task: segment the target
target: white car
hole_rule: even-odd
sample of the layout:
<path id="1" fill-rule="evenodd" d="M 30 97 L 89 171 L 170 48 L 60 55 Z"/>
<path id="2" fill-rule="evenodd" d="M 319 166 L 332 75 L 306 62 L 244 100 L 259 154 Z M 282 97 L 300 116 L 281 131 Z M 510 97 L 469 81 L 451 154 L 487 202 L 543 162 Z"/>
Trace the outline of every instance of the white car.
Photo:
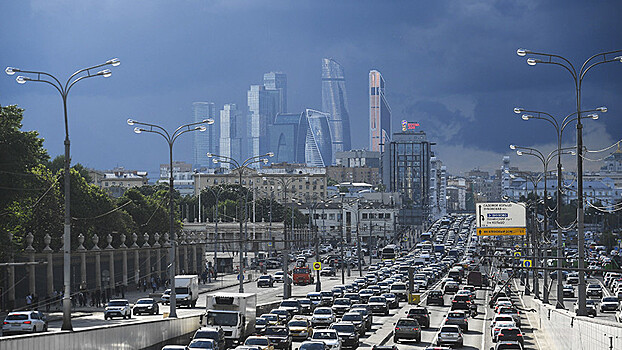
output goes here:
<path id="1" fill-rule="evenodd" d="M 279 283 L 283 283 L 284 281 L 284 275 L 283 271 L 277 271 L 274 275 L 274 281 Z"/>
<path id="2" fill-rule="evenodd" d="M 38 311 L 22 311 L 20 312 L 12 312 L 8 314 L 4 320 L 2 330 L 2 334 L 5 335 L 29 332 L 27 333 L 43 332 L 47 331 L 48 325 L 46 316 L 42 313 Z"/>
<path id="3" fill-rule="evenodd" d="M 332 329 L 322 329 L 314 332 L 311 341 L 319 341 L 323 342 L 326 346 L 327 350 L 341 350 L 342 342 L 336 330 Z"/>
<path id="4" fill-rule="evenodd" d="M 115 299 L 109 301 L 105 308 L 104 315 L 104 319 L 107 320 L 108 318 L 119 317 L 123 317 L 123 319 L 130 318 L 132 314 L 130 305 L 128 300 L 124 299 Z"/>
<path id="5" fill-rule="evenodd" d="M 193 340 L 192 340 L 188 347 L 189 349 L 204 350 L 215 350 L 215 344 L 213 340 L 211 339 L 195 339 Z"/>
<path id="6" fill-rule="evenodd" d="M 492 338 L 493 342 L 497 341 L 498 334 L 500 333 L 503 328 L 512 328 L 517 326 L 513 320 L 511 321 L 497 321 L 492 329 Z"/>
<path id="7" fill-rule="evenodd" d="M 319 307 L 315 309 L 311 319 L 312 326 L 315 328 L 317 326 L 323 326 L 328 327 L 331 323 L 335 322 L 335 317 L 334 313 L 332 309 L 328 307 Z"/>

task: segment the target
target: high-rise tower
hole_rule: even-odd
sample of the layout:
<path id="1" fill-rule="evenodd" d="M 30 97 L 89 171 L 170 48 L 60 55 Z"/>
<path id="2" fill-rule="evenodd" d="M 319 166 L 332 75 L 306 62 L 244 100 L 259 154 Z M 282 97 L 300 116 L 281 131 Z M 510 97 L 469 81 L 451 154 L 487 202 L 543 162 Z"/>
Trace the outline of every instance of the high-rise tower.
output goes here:
<path id="1" fill-rule="evenodd" d="M 212 168 L 216 165 L 208 159 L 206 155 L 208 152 L 218 154 L 219 150 L 219 129 L 217 125 L 211 125 L 213 126 L 208 126 L 206 132 L 200 133 L 194 133 L 193 152 L 193 166 L 200 167 L 207 167 Z M 206 102 L 193 102 L 193 114 L 194 122 L 199 122 L 205 119 L 212 118 L 210 119 L 219 120 L 216 116 L 216 108 L 214 103 Z"/>
<path id="2" fill-rule="evenodd" d="M 264 86 L 266 90 L 275 90 L 279 92 L 279 96 L 277 98 L 276 113 L 287 113 L 287 77 L 285 73 L 279 72 L 270 72 L 264 74 Z"/>
<path id="3" fill-rule="evenodd" d="M 242 140 L 244 136 L 245 127 L 242 119 L 238 112 L 236 104 L 225 104 L 223 108 L 220 112 L 220 120 L 219 124 L 220 130 L 220 151 L 218 154 L 238 160 L 242 160 L 243 148 Z M 219 163 L 222 168 L 230 168 L 229 164 L 225 163 Z"/>
<path id="4" fill-rule="evenodd" d="M 332 141 L 329 117 L 328 113 L 324 113 L 311 109 L 306 109 L 300 120 L 300 125 L 298 129 L 300 143 L 304 140 L 304 147 L 298 148 L 299 155 L 298 159 L 304 159 L 307 166 L 316 167 L 326 167 L 331 165 L 331 159 L 333 159 L 332 150 Z M 304 158 L 302 155 L 304 152 Z"/>
<path id="5" fill-rule="evenodd" d="M 242 158 L 262 155 L 269 152 L 269 133 L 268 129 L 277 113 L 277 107 L 280 94 L 278 90 L 268 90 L 262 85 L 251 85 L 247 95 L 247 101 L 249 114 L 248 133 L 248 154 Z"/>
<path id="6" fill-rule="evenodd" d="M 335 157 L 336 152 L 347 151 L 351 149 L 350 127 L 348 107 L 345 83 L 345 78 L 343 68 L 339 63 L 332 59 L 324 58 L 322 61 L 322 110 L 330 115 L 329 121 L 332 137 L 332 155 L 331 164 L 335 163 Z"/>
<path id="7" fill-rule="evenodd" d="M 380 72 L 376 70 L 371 70 L 369 74 L 369 100 L 370 126 L 369 147 L 371 151 L 383 151 L 384 147 L 380 145 L 386 145 L 390 142 L 391 124 L 391 110 L 385 98 L 385 82 Z"/>

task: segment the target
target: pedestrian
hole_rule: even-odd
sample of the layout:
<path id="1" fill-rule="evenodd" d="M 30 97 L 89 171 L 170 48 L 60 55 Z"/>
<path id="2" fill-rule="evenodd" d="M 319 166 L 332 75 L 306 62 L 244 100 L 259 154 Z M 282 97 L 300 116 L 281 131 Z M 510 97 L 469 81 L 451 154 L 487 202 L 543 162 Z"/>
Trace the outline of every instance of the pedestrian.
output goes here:
<path id="1" fill-rule="evenodd" d="M 50 305 L 51 301 L 50 300 L 50 296 L 47 294 L 46 293 L 44 300 L 45 304 L 45 308 L 46 312 L 48 312 L 49 314 L 50 309 Z"/>
<path id="2" fill-rule="evenodd" d="M 145 293 L 147 289 L 147 283 L 145 279 L 143 279 L 143 292 Z"/>
<path id="3" fill-rule="evenodd" d="M 152 286 L 152 293 L 155 293 L 157 288 L 156 288 L 157 286 L 155 280 L 152 282 L 151 288 Z"/>
<path id="4" fill-rule="evenodd" d="M 33 295 L 29 294 L 26 297 L 26 308 L 27 310 L 31 310 L 32 304 L 32 296 Z"/>

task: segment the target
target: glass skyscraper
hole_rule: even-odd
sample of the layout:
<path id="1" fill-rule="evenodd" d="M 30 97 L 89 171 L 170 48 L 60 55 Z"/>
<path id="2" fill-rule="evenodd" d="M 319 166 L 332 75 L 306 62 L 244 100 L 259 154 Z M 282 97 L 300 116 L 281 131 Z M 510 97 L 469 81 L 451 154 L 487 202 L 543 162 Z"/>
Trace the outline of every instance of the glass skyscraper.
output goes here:
<path id="1" fill-rule="evenodd" d="M 236 104 L 225 104 L 223 108 L 220 112 L 219 126 L 220 128 L 220 151 L 218 154 L 241 161 L 243 152 L 242 145 L 242 140 L 245 134 L 244 122 L 238 112 Z M 219 166 L 225 168 L 230 168 L 229 164 L 223 163 L 219 163 Z"/>
<path id="2" fill-rule="evenodd" d="M 279 72 L 270 72 L 264 74 L 264 86 L 266 90 L 275 90 L 279 92 L 276 108 L 276 113 L 287 113 L 287 77 L 285 73 Z"/>
<path id="3" fill-rule="evenodd" d="M 251 157 L 265 154 L 269 151 L 269 138 L 268 129 L 277 113 L 277 107 L 280 94 L 278 90 L 268 90 L 262 85 L 251 85 L 247 95 L 247 100 L 249 113 L 248 134 L 249 147 L 248 148 L 249 153 L 246 157 Z"/>
<path id="4" fill-rule="evenodd" d="M 391 110 L 385 98 L 385 82 L 380 72 L 376 70 L 371 70 L 369 74 L 369 98 L 370 128 L 369 149 L 372 151 L 383 151 L 384 147 L 381 147 L 381 144 L 388 145 L 390 139 L 391 127 Z"/>
<path id="5" fill-rule="evenodd" d="M 273 163 L 279 163 L 283 162 L 292 163 L 304 163 L 304 138 L 300 139 L 301 137 L 298 131 L 301 124 L 301 120 L 304 116 L 304 113 L 285 113 L 276 115 L 274 122 L 270 127 L 270 150 L 275 154 L 271 159 Z M 301 144 L 303 151 L 300 156 L 298 150 Z M 306 137 L 306 134 L 301 136 Z"/>
<path id="6" fill-rule="evenodd" d="M 338 152 L 351 150 L 351 146 L 350 125 L 344 71 L 342 66 L 334 60 L 329 58 L 322 58 L 322 110 L 329 114 L 330 129 L 332 134 L 332 158 L 328 165 L 335 163 L 334 155 Z"/>
<path id="7" fill-rule="evenodd" d="M 207 125 L 207 130 L 204 132 L 199 132 L 193 133 L 194 138 L 193 147 L 193 166 L 198 167 L 205 167 L 211 168 L 216 167 L 206 155 L 208 152 L 218 154 L 219 150 L 219 130 L 218 125 Z M 205 119 L 211 118 L 217 121 L 215 104 L 208 102 L 193 102 L 193 116 L 194 122 L 199 122 Z"/>
<path id="8" fill-rule="evenodd" d="M 400 223 L 406 225 L 420 225 L 428 218 L 430 206 L 430 173 L 431 145 L 424 132 L 406 131 L 401 133 L 394 133 L 393 138 L 389 145 L 390 180 L 388 185 L 391 192 L 398 192 L 402 194 L 404 206 L 400 213 Z"/>
<path id="9" fill-rule="evenodd" d="M 311 109 L 306 109 L 300 121 L 300 126 L 298 130 L 299 135 L 298 140 L 304 140 L 304 159 L 307 166 L 318 167 L 325 167 L 330 166 L 333 158 L 332 151 L 332 137 L 329 117 L 329 113 L 324 113 Z M 297 152 L 302 152 L 303 148 L 299 147 Z"/>

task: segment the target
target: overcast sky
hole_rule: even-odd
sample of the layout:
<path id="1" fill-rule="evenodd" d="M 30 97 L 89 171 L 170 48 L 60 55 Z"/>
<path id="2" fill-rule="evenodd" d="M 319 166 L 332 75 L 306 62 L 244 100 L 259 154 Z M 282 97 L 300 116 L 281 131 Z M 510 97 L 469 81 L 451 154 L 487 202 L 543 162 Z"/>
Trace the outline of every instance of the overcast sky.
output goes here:
<path id="1" fill-rule="evenodd" d="M 68 98 L 72 160 L 103 171 L 117 166 L 154 172 L 169 159 L 165 140 L 150 134 L 135 135 L 126 122 L 129 117 L 174 128 L 192 120 L 192 101 L 214 101 L 220 110 L 225 103 L 236 103 L 245 109 L 248 85 L 261 83 L 264 72 L 281 71 L 288 75 L 289 112 L 298 112 L 307 107 L 321 109 L 321 58 L 330 56 L 344 65 L 351 118 L 353 147 L 368 148 L 369 119 L 367 87 L 369 69 L 379 69 L 386 81 L 386 95 L 393 112 L 393 131 L 399 130 L 401 120 L 417 121 L 436 145 L 434 149 L 452 173 L 457 174 L 476 168 L 492 171 L 500 166 L 503 155 L 511 155 L 512 163 L 536 170 L 535 164 L 513 154 L 507 146 L 511 143 L 538 148 L 547 153 L 556 145 L 554 129 L 544 121 L 523 121 L 511 111 L 516 106 L 545 111 L 562 117 L 576 110 L 572 77 L 561 67 L 541 64 L 531 68 L 515 51 L 520 47 L 563 55 L 577 66 L 593 54 L 622 48 L 620 25 L 622 1 L 237 1 L 26 0 L 1 2 L 0 65 L 45 71 L 66 79 L 74 70 L 118 57 L 123 63 L 113 69 L 113 77 L 89 79 L 76 85 Z M 52 156 L 62 154 L 64 133 L 61 99 L 52 87 L 37 83 L 17 84 L 14 76 L 0 75 L 0 105 L 16 104 L 25 109 L 24 130 L 38 130 Z M 609 63 L 590 70 L 583 84 L 583 109 L 605 105 L 610 109 L 598 121 L 585 121 L 585 144 L 590 150 L 606 147 L 622 138 L 622 63 Z M 174 160 L 192 161 L 192 135 L 188 135 L 175 144 Z M 574 142 L 575 128 L 569 126 L 563 138 L 568 145 Z M 585 162 L 586 169 L 597 167 L 599 163 Z"/>

